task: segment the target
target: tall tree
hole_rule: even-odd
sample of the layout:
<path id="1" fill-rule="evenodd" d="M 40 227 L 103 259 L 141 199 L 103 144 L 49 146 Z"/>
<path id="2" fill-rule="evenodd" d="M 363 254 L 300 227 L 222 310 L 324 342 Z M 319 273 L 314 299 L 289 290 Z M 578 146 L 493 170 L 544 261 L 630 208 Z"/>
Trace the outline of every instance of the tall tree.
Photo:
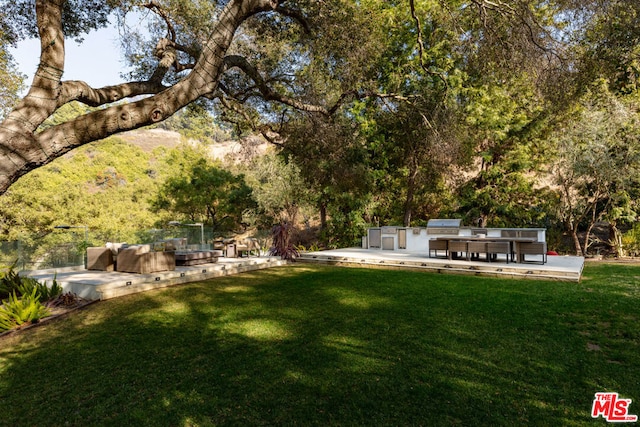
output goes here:
<path id="1" fill-rule="evenodd" d="M 274 33 L 287 27 L 301 42 L 309 25 L 304 16 L 313 2 L 300 1 L 287 8 L 283 0 L 240 0 L 205 2 L 189 2 L 153 1 L 142 5 L 154 14 L 165 30 L 164 36 L 157 40 L 151 68 L 142 69 L 139 80 L 103 88 L 93 88 L 81 81 L 66 81 L 62 79 L 65 67 L 65 37 L 79 37 L 83 31 L 105 25 L 110 13 L 124 13 L 138 3 L 121 0 L 102 3 L 88 0 L 36 0 L 34 10 L 29 7 L 31 2 L 23 0 L 15 2 L 1 2 L 6 12 L 3 24 L 11 26 L 17 35 L 37 35 L 41 42 L 40 61 L 28 93 L 0 125 L 0 194 L 22 175 L 81 145 L 118 133 L 163 121 L 181 108 L 200 98 L 220 98 L 225 89 L 236 94 L 238 90 L 220 84 L 224 74 L 242 72 L 244 77 L 238 84 L 246 83 L 252 88 L 251 92 L 268 100 L 292 105 L 296 108 L 327 113 L 327 108 L 297 101 L 282 91 L 273 89 L 271 83 L 242 54 L 241 43 L 234 52 L 229 51 L 243 24 L 271 28 Z M 39 129 L 40 125 L 60 107 L 74 100 L 96 107 L 105 107 L 55 126 Z M 259 57 L 260 41 L 249 36 L 251 53 Z M 296 57 L 286 57 L 282 65 L 288 63 Z M 131 102 L 114 103 L 126 99 Z"/>
<path id="2" fill-rule="evenodd" d="M 608 220 L 612 226 L 614 241 L 619 241 L 617 228 L 618 222 L 630 218 L 635 218 L 638 207 L 633 202 L 638 183 L 638 173 L 640 169 L 640 115 L 636 99 L 618 98 L 608 90 L 609 83 L 603 80 L 595 84 L 582 98 L 569 117 L 554 135 L 557 155 L 553 170 L 559 190 L 559 215 L 572 239 L 577 255 L 587 255 L 589 247 L 591 230 L 598 221 Z M 586 232 L 581 243 L 578 233 L 583 228 Z"/>
<path id="3" fill-rule="evenodd" d="M 341 113 L 344 119 L 352 118 L 349 109 L 338 108 L 356 98 L 375 97 L 378 108 L 393 111 L 409 96 L 415 96 L 421 85 L 434 89 L 424 95 L 437 97 L 451 90 L 451 99 L 466 102 L 464 93 L 454 92 L 461 68 L 474 87 L 501 85 L 505 79 L 526 69 L 534 69 L 533 81 L 544 81 L 543 75 L 565 60 L 568 51 L 556 39 L 572 40 L 585 32 L 579 30 L 594 22 L 600 4 L 624 4 L 623 0 L 597 0 L 577 1 L 515 0 L 511 2 L 480 0 L 412 0 L 408 2 L 393 0 L 336 0 L 331 2 L 311 0 L 157 0 L 139 3 L 134 0 L 35 0 L 35 8 L 29 0 L 3 1 L 2 26 L 15 39 L 33 35 L 41 40 L 40 62 L 28 93 L 0 125 L 0 195 L 22 175 L 79 146 L 120 132 L 160 122 L 196 100 L 213 100 L 216 107 L 224 107 L 228 120 L 249 125 L 274 139 L 295 110 L 328 116 Z M 142 25 L 123 29 L 128 56 L 137 66 L 128 83 L 94 89 L 84 82 L 63 80 L 66 38 L 81 38 L 84 32 L 106 25 L 113 16 L 125 24 L 125 16 L 132 10 L 145 10 L 150 26 L 137 31 Z M 41 124 L 60 107 L 74 100 L 100 108 L 45 129 Z M 571 12 L 585 10 L 577 24 L 570 23 Z M 424 102 L 427 112 L 432 114 L 438 103 Z M 630 30 L 635 19 L 621 20 Z"/>
<path id="4" fill-rule="evenodd" d="M 176 219 L 202 223 L 213 227 L 214 231 L 232 231 L 243 227 L 242 215 L 245 210 L 255 207 L 251 188 L 246 185 L 243 175 L 235 175 L 228 171 L 223 169 L 217 164 L 213 164 L 205 159 L 201 159 L 185 168 L 178 175 L 168 178 L 152 202 L 152 208 L 157 212 L 163 212 L 166 216 L 166 223 L 170 219 Z"/>

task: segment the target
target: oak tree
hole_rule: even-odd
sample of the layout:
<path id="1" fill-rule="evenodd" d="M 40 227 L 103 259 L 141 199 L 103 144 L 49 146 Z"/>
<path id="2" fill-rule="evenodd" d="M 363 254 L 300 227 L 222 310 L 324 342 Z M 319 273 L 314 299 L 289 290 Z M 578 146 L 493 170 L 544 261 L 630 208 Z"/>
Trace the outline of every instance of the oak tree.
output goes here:
<path id="1" fill-rule="evenodd" d="M 82 145 L 122 132 L 161 122 L 185 106 L 201 98 L 224 99 L 227 92 L 236 96 L 242 90 L 247 98 L 258 95 L 267 100 L 288 104 L 300 109 L 327 113 L 327 108 L 297 100 L 272 87 L 273 82 L 266 79 L 242 52 L 249 52 L 259 57 L 260 41 L 247 29 L 247 36 L 230 51 L 235 38 L 245 24 L 278 33 L 288 28 L 300 41 L 309 28 L 303 10 L 315 2 L 272 0 L 240 0 L 201 2 L 154 0 L 146 3 L 124 0 L 99 1 L 87 0 L 36 0 L 34 9 L 31 1 L 21 0 L 1 3 L 6 12 L 1 23 L 10 29 L 15 39 L 36 35 L 40 40 L 40 61 L 27 94 L 0 124 L 0 194 L 4 193 L 19 177 Z M 164 35 L 156 41 L 153 58 L 138 51 L 145 59 L 137 80 L 101 88 L 90 87 L 86 82 L 64 80 L 65 60 L 65 38 L 81 37 L 83 32 L 106 25 L 110 16 L 122 16 L 137 6 L 147 10 L 155 17 L 154 28 L 162 27 Z M 99 109 L 54 126 L 41 128 L 42 123 L 62 106 L 74 100 Z M 243 78 L 222 83 L 224 74 L 241 72 Z M 236 87 L 228 87 L 232 81 Z"/>

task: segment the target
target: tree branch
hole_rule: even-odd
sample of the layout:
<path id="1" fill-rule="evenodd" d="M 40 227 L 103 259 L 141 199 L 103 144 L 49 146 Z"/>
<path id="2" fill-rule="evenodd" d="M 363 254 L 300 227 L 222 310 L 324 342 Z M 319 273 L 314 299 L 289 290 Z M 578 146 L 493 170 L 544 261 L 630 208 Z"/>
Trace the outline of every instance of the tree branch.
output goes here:
<path id="1" fill-rule="evenodd" d="M 228 68 L 238 67 L 252 79 L 263 98 L 268 101 L 276 101 L 293 107 L 302 111 L 318 113 L 329 116 L 331 114 L 326 108 L 318 105 L 307 104 L 276 92 L 271 89 L 266 83 L 264 79 L 256 68 L 247 61 L 244 57 L 236 55 L 230 55 L 225 58 L 225 63 Z"/>
<path id="2" fill-rule="evenodd" d="M 166 87 L 151 81 L 132 82 L 95 89 L 90 86 L 84 81 L 64 81 L 62 84 L 61 93 L 58 101 L 59 107 L 75 100 L 92 107 L 97 107 L 119 101 L 124 99 L 141 95 L 156 94 L 167 88 Z"/>
<path id="3" fill-rule="evenodd" d="M 420 20 L 417 15 L 415 5 L 415 0 L 410 0 L 410 5 L 411 15 L 415 23 L 416 23 L 417 41 L 419 52 L 418 51 L 419 59 L 419 63 L 421 67 L 427 74 L 437 76 L 444 84 L 446 89 L 448 89 L 448 83 L 444 76 L 439 73 L 434 72 L 429 69 L 424 62 L 424 45 L 422 37 L 422 28 Z"/>
<path id="4" fill-rule="evenodd" d="M 276 12 L 288 17 L 292 18 L 300 23 L 304 29 L 306 33 L 311 34 L 311 28 L 308 20 L 304 17 L 300 11 L 294 10 L 280 6 L 276 7 Z"/>

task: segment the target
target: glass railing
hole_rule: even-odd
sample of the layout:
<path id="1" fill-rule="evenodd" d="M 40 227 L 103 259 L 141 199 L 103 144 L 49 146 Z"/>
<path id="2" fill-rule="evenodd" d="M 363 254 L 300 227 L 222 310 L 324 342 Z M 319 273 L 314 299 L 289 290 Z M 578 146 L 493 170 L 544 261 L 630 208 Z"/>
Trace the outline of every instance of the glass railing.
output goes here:
<path id="1" fill-rule="evenodd" d="M 85 266 L 86 248 L 94 246 L 105 246 L 107 242 L 120 242 L 119 238 L 111 239 L 97 231 L 89 230 L 87 237 L 83 233 L 58 233 L 55 241 L 51 238 L 53 234 L 42 238 L 31 237 L 16 241 L 0 241 L 0 267 L 6 267 L 14 265 L 17 271 L 32 270 L 57 269 L 73 267 L 81 268 Z M 127 241 L 128 245 L 139 244 L 149 244 L 163 240 L 180 237 L 188 239 L 186 249 L 191 251 L 204 250 L 211 250 L 213 240 L 221 236 L 207 230 L 203 233 L 198 229 L 192 228 L 161 230 L 141 230 L 138 234 L 137 241 Z"/>

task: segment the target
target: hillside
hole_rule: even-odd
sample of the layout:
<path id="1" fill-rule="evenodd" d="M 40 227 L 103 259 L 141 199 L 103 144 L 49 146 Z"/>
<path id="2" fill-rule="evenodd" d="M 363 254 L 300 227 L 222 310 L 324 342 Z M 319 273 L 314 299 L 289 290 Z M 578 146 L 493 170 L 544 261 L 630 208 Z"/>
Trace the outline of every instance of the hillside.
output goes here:
<path id="1" fill-rule="evenodd" d="M 133 145 L 137 146 L 146 152 L 150 152 L 154 149 L 161 146 L 169 148 L 174 148 L 181 143 L 181 137 L 178 132 L 159 129 L 139 129 L 115 135 Z"/>
<path id="2" fill-rule="evenodd" d="M 212 158 L 222 160 L 230 158 L 237 162 L 245 161 L 257 155 L 264 154 L 270 145 L 263 139 L 258 137 L 252 136 L 241 141 L 231 140 L 221 142 L 217 142 L 209 146 L 209 150 Z M 158 147 L 174 148 L 182 142 L 182 137 L 178 132 L 161 129 L 140 129 L 116 135 L 120 138 L 131 144 L 141 148 L 144 152 L 149 152 Z"/>

